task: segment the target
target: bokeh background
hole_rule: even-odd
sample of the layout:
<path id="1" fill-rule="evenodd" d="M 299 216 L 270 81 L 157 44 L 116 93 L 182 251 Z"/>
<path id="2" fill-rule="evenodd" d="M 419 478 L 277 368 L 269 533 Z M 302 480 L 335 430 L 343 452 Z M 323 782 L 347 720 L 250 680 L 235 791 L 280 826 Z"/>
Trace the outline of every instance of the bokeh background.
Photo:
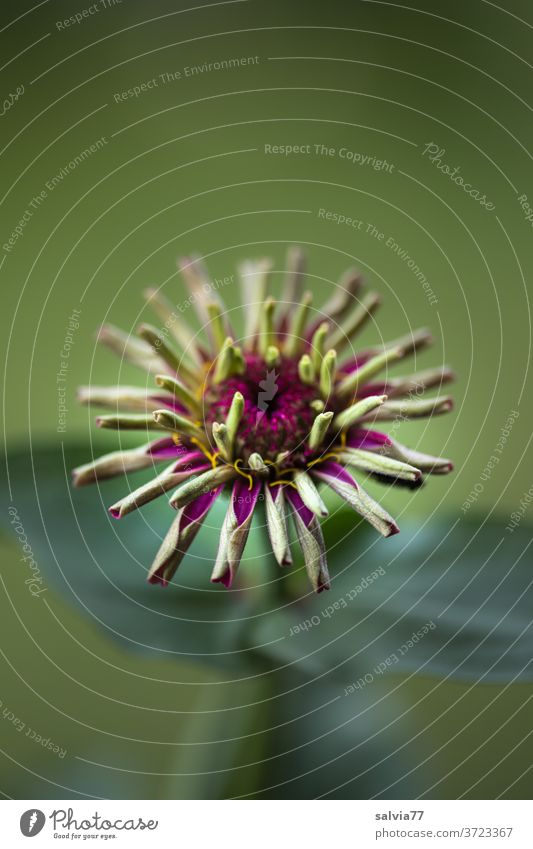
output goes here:
<path id="1" fill-rule="evenodd" d="M 531 792 L 531 528 L 533 520 L 530 353 L 533 189 L 531 77 L 533 18 L 526 0 L 402 4 L 369 0 L 292 3 L 239 0 L 202 4 L 106 0 L 88 2 L 2 3 L 1 242 L 4 446 L 5 478 L 2 518 L 0 790 L 8 798 L 65 798 L 527 798 Z M 435 346 L 417 356 L 417 367 L 449 363 L 457 372 L 455 412 L 432 421 L 402 424 L 401 440 L 455 460 L 455 472 L 416 491 L 369 488 L 398 519 L 403 532 L 392 540 L 378 540 L 335 501 L 325 527 L 333 581 L 330 593 L 311 597 L 298 558 L 292 573 L 278 573 L 259 526 L 249 541 L 236 589 L 228 592 L 208 584 L 222 514 L 214 512 L 167 592 L 146 586 L 145 574 L 171 516 L 165 499 L 115 524 L 104 510 L 123 491 L 124 481 L 72 492 L 68 469 L 116 446 L 116 434 L 96 432 L 88 411 L 75 403 L 78 384 L 140 381 L 144 378 L 94 343 L 96 328 L 107 320 L 129 331 L 149 315 L 141 294 L 146 285 L 160 287 L 177 306 L 188 296 L 175 268 L 178 255 L 202 254 L 231 308 L 241 304 L 236 265 L 245 257 L 273 256 L 275 287 L 280 287 L 287 248 L 294 243 L 306 247 L 309 286 L 321 303 L 347 266 L 357 265 L 385 303 L 360 338 L 364 345 L 426 325 L 434 332 Z M 430 143 L 440 159 L 480 193 L 472 198 L 428 157 Z M 27 544 L 41 580 L 38 596 L 31 591 Z M 429 622 L 428 634 L 401 656 L 400 646 Z M 57 380 L 72 315 L 76 320 L 61 381 Z M 408 265 L 406 253 L 426 276 L 432 298 Z M 357 227 L 325 219 L 323 210 L 357 220 Z M 67 412 L 60 418 L 58 389 L 65 392 Z M 275 146 L 301 146 L 298 153 L 272 152 Z M 295 626 L 307 620 L 318 623 L 291 636 Z M 192 309 L 183 316 L 197 329 Z M 352 602 L 339 602 L 359 586 Z"/>

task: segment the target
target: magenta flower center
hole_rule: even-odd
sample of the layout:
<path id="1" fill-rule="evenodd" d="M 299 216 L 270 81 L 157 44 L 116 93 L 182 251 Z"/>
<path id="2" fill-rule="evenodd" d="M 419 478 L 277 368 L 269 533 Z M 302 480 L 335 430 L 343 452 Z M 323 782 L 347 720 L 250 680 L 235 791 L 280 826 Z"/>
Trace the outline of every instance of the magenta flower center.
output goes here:
<path id="1" fill-rule="evenodd" d="M 211 423 L 225 421 L 234 392 L 241 392 L 245 401 L 245 408 L 237 434 L 239 449 L 236 454 L 246 463 L 251 453 L 257 452 L 266 460 L 274 461 L 280 452 L 289 451 L 291 456 L 286 461 L 291 465 L 304 461 L 307 455 L 304 450 L 316 413 L 310 403 L 318 397 L 317 388 L 302 383 L 298 374 L 297 362 L 284 357 L 277 366 L 270 368 L 266 365 L 263 358 L 256 354 L 249 353 L 245 355 L 246 369 L 243 375 L 233 376 L 217 384 L 210 381 L 204 395 L 204 419 L 209 433 Z"/>

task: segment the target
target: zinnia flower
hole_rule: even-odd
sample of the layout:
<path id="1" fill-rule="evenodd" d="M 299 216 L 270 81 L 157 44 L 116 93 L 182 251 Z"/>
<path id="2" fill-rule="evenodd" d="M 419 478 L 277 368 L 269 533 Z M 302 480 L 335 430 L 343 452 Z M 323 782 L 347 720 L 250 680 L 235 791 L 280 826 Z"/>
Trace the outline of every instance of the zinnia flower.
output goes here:
<path id="1" fill-rule="evenodd" d="M 200 258 L 182 259 L 180 268 L 207 339 L 203 343 L 160 291 L 148 290 L 145 294 L 161 323 L 160 329 L 143 323 L 137 340 L 106 324 L 100 331 L 99 340 L 130 362 L 148 371 L 155 383 L 153 391 L 132 387 L 85 387 L 80 390 L 80 401 L 103 406 L 113 411 L 96 419 L 97 426 L 122 430 L 162 431 L 161 437 L 139 447 L 111 453 L 73 471 L 77 486 L 166 462 L 170 463 L 148 483 L 128 493 L 108 509 L 118 519 L 171 489 L 170 505 L 178 512 L 149 570 L 148 581 L 167 586 L 217 498 L 230 494 L 211 580 L 230 587 L 237 572 L 256 506 L 264 501 L 267 527 L 274 555 L 281 567 L 292 563 L 286 518 L 292 519 L 314 591 L 329 589 L 329 577 L 320 519 L 329 513 L 320 491 L 325 484 L 385 537 L 399 532 L 395 521 L 359 483 L 360 476 L 417 486 L 425 473 L 444 474 L 452 469 L 451 461 L 412 450 L 375 428 L 375 423 L 430 416 L 451 410 L 451 397 L 419 398 L 426 388 L 439 386 L 453 378 L 449 368 L 441 367 L 402 377 L 389 377 L 388 368 L 431 342 L 430 334 L 422 329 L 397 340 L 353 353 L 350 343 L 380 303 L 375 292 L 360 296 L 362 281 L 357 270 L 348 270 L 327 302 L 313 312 L 311 293 L 301 293 L 305 260 L 299 248 L 290 250 L 283 296 L 277 304 L 267 293 L 271 264 L 268 260 L 248 261 L 240 266 L 244 320 L 243 336 L 237 341 L 226 310 Z"/>

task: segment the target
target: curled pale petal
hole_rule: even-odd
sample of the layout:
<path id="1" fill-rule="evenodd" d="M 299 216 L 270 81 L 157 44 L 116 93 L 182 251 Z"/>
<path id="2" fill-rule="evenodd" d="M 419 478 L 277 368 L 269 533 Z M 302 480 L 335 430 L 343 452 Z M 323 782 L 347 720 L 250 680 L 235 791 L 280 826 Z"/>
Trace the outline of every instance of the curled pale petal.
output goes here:
<path id="1" fill-rule="evenodd" d="M 372 498 L 362 489 L 348 472 L 338 463 L 327 461 L 313 467 L 313 475 L 327 484 L 357 512 L 385 537 L 389 536 L 399 532 L 399 528 L 392 517 Z"/>
<path id="2" fill-rule="evenodd" d="M 244 343 L 247 348 L 253 347 L 254 340 L 253 335 L 257 332 L 259 320 L 260 308 L 266 297 L 269 277 L 273 264 L 272 260 L 267 258 L 255 260 L 248 260 L 240 264 L 238 268 L 240 277 L 240 282 L 243 304 L 246 304 L 245 316 Z"/>
<path id="3" fill-rule="evenodd" d="M 407 463 L 382 454 L 360 449 L 347 449 L 339 454 L 339 459 L 346 464 L 365 471 L 383 476 L 402 480 L 415 481 L 419 480 L 421 476 L 421 471 L 417 468 Z"/>
<path id="4" fill-rule="evenodd" d="M 212 583 L 220 582 L 228 588 L 231 586 L 240 562 L 247 539 L 254 511 L 262 485 L 260 480 L 255 479 L 250 490 L 247 481 L 240 477 L 234 483 L 230 500 L 222 529 L 218 552 L 211 578 Z"/>
<path id="5" fill-rule="evenodd" d="M 334 293 L 322 306 L 320 311 L 322 318 L 329 318 L 336 319 L 345 314 L 346 310 L 354 303 L 355 296 L 360 289 L 363 283 L 363 278 L 360 272 L 355 268 L 349 268 L 342 276 L 336 288 Z"/>
<path id="6" fill-rule="evenodd" d="M 402 358 L 409 356 L 431 344 L 433 340 L 430 331 L 425 328 L 420 328 L 397 339 L 379 346 L 372 347 L 359 351 L 355 357 L 345 363 L 342 368 L 344 372 L 349 373 L 359 368 L 371 358 L 381 353 L 386 349 L 400 349 L 402 353 Z"/>
<path id="7" fill-rule="evenodd" d="M 149 583 L 167 586 L 173 576 L 190 546 L 194 540 L 215 500 L 222 491 L 222 486 L 215 490 L 200 496 L 179 511 L 163 541 L 151 567 L 148 577 Z"/>
<path id="8" fill-rule="evenodd" d="M 128 414 L 106 415 L 98 416 L 95 420 L 96 425 L 101 428 L 119 430 L 160 430 L 164 429 L 161 425 L 156 422 L 151 414 L 138 414 L 132 413 Z"/>
<path id="9" fill-rule="evenodd" d="M 314 591 L 319 593 L 330 588 L 330 581 L 327 564 L 325 546 L 319 520 L 305 505 L 297 492 L 287 487 L 286 495 L 293 509 L 291 514 L 303 554 L 307 573 Z"/>
<path id="10" fill-rule="evenodd" d="M 358 396 L 363 397 L 368 395 L 384 393 L 390 398 L 398 398 L 404 395 L 417 395 L 429 388 L 440 386 L 453 380 L 456 376 L 450 368 L 445 366 L 437 368 L 425 370 L 409 376 L 402 376 L 395 378 L 390 378 L 381 383 L 367 384 L 358 388 Z"/>
<path id="11" fill-rule="evenodd" d="M 453 464 L 451 460 L 426 454 L 417 450 L 409 448 L 393 439 L 392 445 L 389 451 L 389 456 L 393 456 L 398 459 L 417 466 L 421 471 L 433 474 L 446 474 L 453 470 Z"/>
<path id="12" fill-rule="evenodd" d="M 297 246 L 292 246 L 288 249 L 287 256 L 287 269 L 283 287 L 282 299 L 284 310 L 284 315 L 291 313 L 294 308 L 301 300 L 303 284 L 305 279 L 306 263 L 306 257 L 302 250 Z"/>
<path id="13" fill-rule="evenodd" d="M 162 323 L 169 331 L 182 349 L 192 356 L 196 355 L 196 345 L 194 333 L 177 313 L 173 305 L 160 290 L 153 288 L 148 288 L 143 293 L 149 305 L 154 311 Z"/>
<path id="14" fill-rule="evenodd" d="M 230 480 L 238 476 L 233 466 L 227 465 L 223 465 L 206 471 L 184 484 L 174 493 L 169 502 L 172 507 L 179 509 L 189 503 L 202 494 L 209 492 Z"/>
<path id="15" fill-rule="evenodd" d="M 124 474 L 153 466 L 155 462 L 160 462 L 167 457 L 159 457 L 151 454 L 150 449 L 153 443 L 129 450 L 111 452 L 102 456 L 89 463 L 79 466 L 72 471 L 74 485 L 78 487 Z"/>
<path id="16" fill-rule="evenodd" d="M 333 331 L 329 341 L 330 346 L 339 350 L 343 348 L 350 340 L 367 322 L 380 304 L 381 300 L 380 296 L 373 292 L 369 292 L 363 297 L 358 305 L 354 307 L 343 323 Z"/>
<path id="17" fill-rule="evenodd" d="M 131 492 L 107 509 L 113 517 L 118 519 L 169 491 L 185 480 L 207 468 L 206 464 L 190 463 L 184 466 L 179 463 L 174 463 L 155 478 Z"/>
<path id="18" fill-rule="evenodd" d="M 78 401 L 83 404 L 92 405 L 129 411 L 135 410 L 144 411 L 150 411 L 164 404 L 169 403 L 171 399 L 163 394 L 157 394 L 138 387 L 122 386 L 81 386 L 78 390 Z"/>
<path id="19" fill-rule="evenodd" d="M 190 293 L 190 299 L 198 316 L 202 326 L 208 325 L 210 320 L 207 307 L 207 303 L 210 301 L 223 305 L 218 295 L 203 260 L 198 256 L 193 256 L 181 258 L 178 262 L 178 266 L 188 289 Z"/>
<path id="20" fill-rule="evenodd" d="M 445 396 L 437 398 L 418 400 L 395 400 L 387 401 L 367 415 L 363 416 L 361 421 L 371 420 L 380 421 L 390 421 L 403 418 L 417 418 L 428 417 L 449 412 L 453 407 L 453 399 L 449 396 Z"/>
<path id="21" fill-rule="evenodd" d="M 298 493 L 306 507 L 314 513 L 320 516 L 324 517 L 328 515 L 328 511 L 312 479 L 308 473 L 304 471 L 299 471 L 294 473 L 293 478 L 295 484 L 297 488 Z"/>
<path id="22" fill-rule="evenodd" d="M 148 372 L 161 371 L 167 371 L 167 364 L 157 355 L 149 344 L 128 334 L 111 324 L 106 324 L 101 327 L 98 334 L 97 341 L 103 344 L 111 350 L 121 358 Z"/>
<path id="23" fill-rule="evenodd" d="M 349 434 L 346 447 L 361 448 L 367 451 L 376 452 L 413 465 L 423 472 L 434 474 L 445 474 L 453 470 L 453 462 L 446 458 L 433 456 L 408 447 L 386 435 L 377 431 L 358 429 Z"/>
<path id="24" fill-rule="evenodd" d="M 286 522 L 283 488 L 281 485 L 270 486 L 266 483 L 264 488 L 265 496 L 265 503 L 268 532 L 273 552 L 276 559 L 280 566 L 290 565 L 292 560 Z"/>

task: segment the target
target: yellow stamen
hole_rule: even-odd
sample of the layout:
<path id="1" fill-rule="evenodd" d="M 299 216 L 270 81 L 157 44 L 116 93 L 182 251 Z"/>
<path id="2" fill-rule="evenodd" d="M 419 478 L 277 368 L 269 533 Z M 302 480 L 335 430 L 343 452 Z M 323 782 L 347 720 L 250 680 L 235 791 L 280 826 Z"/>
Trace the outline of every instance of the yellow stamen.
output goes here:
<path id="1" fill-rule="evenodd" d="M 244 477 L 249 480 L 249 492 L 253 487 L 253 476 L 243 471 L 238 468 L 238 464 L 243 462 L 241 458 L 240 458 L 233 463 L 234 470 L 240 475 Z"/>
<path id="2" fill-rule="evenodd" d="M 287 485 L 291 486 L 296 489 L 297 489 L 296 484 L 291 480 L 286 480 L 280 479 L 269 483 L 270 488 L 276 485 Z"/>
<path id="3" fill-rule="evenodd" d="M 326 461 L 328 459 L 333 458 L 338 459 L 338 454 L 334 450 L 333 452 L 329 452 L 322 456 L 307 463 L 307 469 L 318 463 Z"/>
<path id="4" fill-rule="evenodd" d="M 191 437 L 190 441 L 198 446 L 198 447 L 210 462 L 211 462 L 212 468 L 216 468 L 217 464 L 217 458 L 220 453 L 219 451 L 211 452 L 195 437 Z"/>
<path id="5" fill-rule="evenodd" d="M 199 383 L 198 389 L 196 391 L 197 396 L 199 400 L 202 400 L 204 393 L 207 388 L 208 384 L 207 378 L 215 364 L 215 360 L 210 360 L 202 365 L 203 376 Z"/>
<path id="6" fill-rule="evenodd" d="M 172 432 L 171 437 L 173 441 L 176 446 L 180 446 L 181 442 L 180 441 L 180 437 L 178 433 L 173 433 Z"/>

